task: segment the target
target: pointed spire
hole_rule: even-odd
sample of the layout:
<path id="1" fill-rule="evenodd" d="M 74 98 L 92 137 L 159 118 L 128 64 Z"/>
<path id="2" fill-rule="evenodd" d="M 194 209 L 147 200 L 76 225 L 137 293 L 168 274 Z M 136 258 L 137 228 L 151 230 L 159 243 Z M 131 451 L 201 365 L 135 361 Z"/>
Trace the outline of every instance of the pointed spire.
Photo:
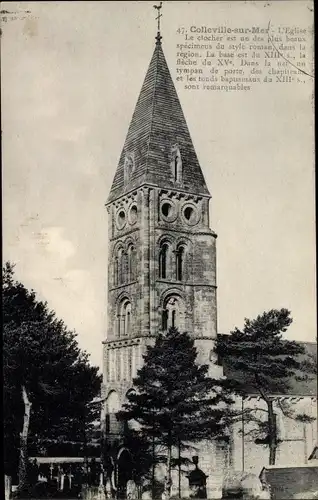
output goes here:
<path id="1" fill-rule="evenodd" d="M 144 184 L 152 184 L 164 189 L 176 189 L 202 195 L 209 196 L 209 192 L 204 179 L 181 106 L 166 61 L 162 48 L 160 31 L 158 31 L 155 48 L 131 121 L 115 175 L 108 200 L 110 202 L 126 193 Z M 176 156 L 181 162 L 181 179 L 176 182 L 175 173 L 177 169 Z"/>

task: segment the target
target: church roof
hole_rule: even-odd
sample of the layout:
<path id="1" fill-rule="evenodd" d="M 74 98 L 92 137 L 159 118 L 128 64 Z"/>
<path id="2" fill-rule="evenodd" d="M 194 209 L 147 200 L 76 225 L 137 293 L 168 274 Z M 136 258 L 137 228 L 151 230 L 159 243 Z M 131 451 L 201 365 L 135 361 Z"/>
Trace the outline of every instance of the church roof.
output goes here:
<path id="1" fill-rule="evenodd" d="M 315 375 L 307 380 L 308 381 L 299 380 L 295 377 L 290 380 L 290 389 L 287 396 L 306 396 L 317 397 L 317 378 Z M 223 367 L 224 375 L 229 378 L 239 381 L 240 383 L 244 383 L 247 392 L 251 395 L 255 395 L 255 389 L 249 385 L 248 374 L 232 368 L 225 358 L 221 363 Z M 309 356 L 313 360 L 317 360 L 317 344 L 313 342 L 299 342 L 305 349 L 305 353 L 299 358 L 299 362 Z M 222 334 L 223 339 L 226 335 Z"/>
<path id="2" fill-rule="evenodd" d="M 309 460 L 318 460 L 318 447 L 316 444 L 313 450 L 308 459 Z"/>
<path id="3" fill-rule="evenodd" d="M 171 153 L 173 146 L 178 146 L 182 163 L 182 182 L 179 188 L 195 194 L 210 196 L 204 179 L 175 87 L 171 77 L 159 38 L 158 39 L 142 87 L 131 121 L 115 175 L 108 200 L 110 202 L 127 192 L 145 183 L 156 185 L 163 188 L 176 188 L 171 167 Z M 133 165 L 129 181 L 125 183 L 124 165 L 128 158 L 132 159 Z"/>

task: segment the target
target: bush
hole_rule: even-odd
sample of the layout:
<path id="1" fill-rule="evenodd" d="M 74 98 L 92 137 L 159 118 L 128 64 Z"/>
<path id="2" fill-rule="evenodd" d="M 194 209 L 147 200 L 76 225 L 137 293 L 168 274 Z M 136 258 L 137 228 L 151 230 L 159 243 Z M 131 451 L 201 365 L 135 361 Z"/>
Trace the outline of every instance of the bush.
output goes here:
<path id="1" fill-rule="evenodd" d="M 254 474 L 244 472 L 234 471 L 228 474 L 224 479 L 222 491 L 222 498 L 225 500 L 235 499 L 250 500 L 263 500 L 270 499 L 269 493 L 263 489 L 262 485 L 258 477 Z"/>

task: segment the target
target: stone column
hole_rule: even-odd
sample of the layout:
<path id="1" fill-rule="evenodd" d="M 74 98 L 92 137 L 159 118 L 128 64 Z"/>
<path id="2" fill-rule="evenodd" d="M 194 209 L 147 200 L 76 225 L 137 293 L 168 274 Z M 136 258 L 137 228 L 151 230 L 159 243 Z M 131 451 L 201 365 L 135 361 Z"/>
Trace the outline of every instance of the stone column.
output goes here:
<path id="1" fill-rule="evenodd" d="M 120 358 L 119 363 L 120 361 L 120 379 L 123 380 L 125 379 L 125 354 L 126 348 L 122 347 L 119 350 L 119 354 Z"/>
<path id="2" fill-rule="evenodd" d="M 132 379 L 135 378 L 136 374 L 136 353 L 137 347 L 138 346 L 134 345 L 132 347 L 131 345 L 132 355 Z"/>
<path id="3" fill-rule="evenodd" d="M 113 207 L 112 205 L 108 205 L 107 207 L 108 219 L 108 240 L 110 240 L 113 236 Z"/>
<path id="4" fill-rule="evenodd" d="M 211 306 L 212 306 L 213 311 L 212 318 L 213 328 L 213 332 L 216 337 L 217 333 L 217 281 L 217 277 L 216 272 L 217 268 L 216 259 L 216 235 L 213 235 L 212 238 L 212 283 L 213 287 L 212 292 L 212 297 L 213 297 Z"/>
<path id="5" fill-rule="evenodd" d="M 109 380 L 107 381 L 114 381 L 114 376 L 113 378 L 114 372 L 113 374 L 114 362 L 114 351 L 113 349 L 109 349 L 108 352 L 109 372 L 108 370 L 109 376 Z"/>
<path id="6" fill-rule="evenodd" d="M 209 227 L 210 227 L 209 207 L 209 199 L 205 198 L 203 198 L 201 203 L 202 205 L 203 222 L 204 226 Z"/>
<path id="7" fill-rule="evenodd" d="M 155 226 L 156 206 L 157 198 L 155 190 L 151 188 L 150 192 L 149 205 L 149 270 L 150 301 L 150 329 L 149 333 L 154 333 L 157 329 L 158 325 L 158 321 L 156 309 L 156 274 L 157 270 L 156 261 L 157 252 L 156 243 Z"/>
<path id="8" fill-rule="evenodd" d="M 128 369 L 128 380 L 131 381 L 133 377 L 132 365 L 133 351 L 133 346 L 129 346 L 128 349 L 128 357 L 127 361 Z"/>
<path id="9" fill-rule="evenodd" d="M 106 345 L 103 346 L 104 350 L 104 358 L 103 369 L 104 367 L 103 374 L 103 379 L 105 382 L 105 383 L 109 382 L 109 352 L 106 347 Z"/>
<path id="10" fill-rule="evenodd" d="M 149 208 L 150 200 L 150 189 L 145 187 L 142 191 L 142 206 L 141 227 L 140 231 L 141 251 L 141 306 L 140 310 L 141 314 L 141 335 L 145 336 L 149 335 L 150 327 L 150 289 L 149 256 L 149 228 L 150 212 Z"/>

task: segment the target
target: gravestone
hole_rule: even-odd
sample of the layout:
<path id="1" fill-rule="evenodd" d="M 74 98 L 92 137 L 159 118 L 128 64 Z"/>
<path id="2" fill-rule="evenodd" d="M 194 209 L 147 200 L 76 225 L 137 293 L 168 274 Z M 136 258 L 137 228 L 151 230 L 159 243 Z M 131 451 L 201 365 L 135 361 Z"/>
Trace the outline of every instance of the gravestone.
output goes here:
<path id="1" fill-rule="evenodd" d="M 12 480 L 11 476 L 9 476 L 5 475 L 5 500 L 10 500 L 11 498 L 11 490 Z"/>
<path id="2" fill-rule="evenodd" d="M 190 498 L 195 498 L 206 499 L 207 497 L 206 480 L 208 476 L 198 467 L 198 456 L 193 456 L 193 462 L 195 466 L 195 469 L 189 473 L 187 477 L 189 482 L 189 494 Z"/>
<path id="3" fill-rule="evenodd" d="M 84 500 L 106 500 L 106 495 L 105 490 L 103 486 L 90 485 L 84 484 L 82 487 L 81 498 Z"/>

